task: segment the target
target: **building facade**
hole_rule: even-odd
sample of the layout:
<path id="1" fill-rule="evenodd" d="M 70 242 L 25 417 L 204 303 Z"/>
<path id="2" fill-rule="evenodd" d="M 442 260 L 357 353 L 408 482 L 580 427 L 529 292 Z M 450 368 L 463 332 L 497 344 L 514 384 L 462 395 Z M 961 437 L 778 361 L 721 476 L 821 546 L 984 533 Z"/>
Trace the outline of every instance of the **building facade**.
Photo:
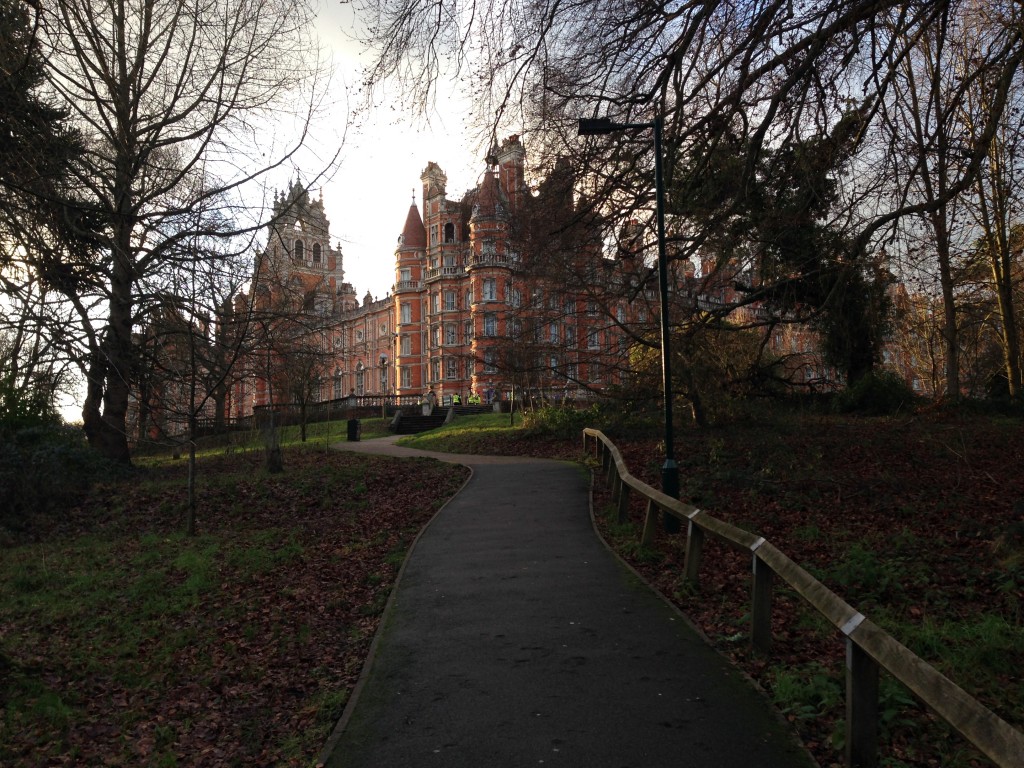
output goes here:
<path id="1" fill-rule="evenodd" d="M 593 298 L 555 288 L 535 268 L 539 256 L 525 257 L 519 249 L 523 220 L 553 207 L 551 187 L 532 193 L 525 183 L 525 150 L 514 135 L 493 150 L 479 185 L 458 200 L 448 199 L 445 173 L 435 162 L 428 163 L 421 176 L 421 208 L 414 200 L 408 209 L 394 253 L 393 291 L 381 299 L 366 294 L 360 302 L 352 285 L 345 281 L 341 245 L 332 246 L 322 199 L 313 200 L 298 182 L 274 201 L 274 224 L 254 272 L 252 294 L 235 300 L 240 313 L 251 303 L 257 323 L 271 327 L 291 312 L 307 319 L 302 323 L 322 357 L 314 376 L 315 400 L 324 401 L 349 397 L 383 396 L 407 402 L 433 392 L 441 403 L 458 394 L 465 403 L 474 394 L 484 402 L 511 398 L 515 389 L 544 390 L 558 397 L 580 397 L 612 380 L 622 362 L 612 362 L 623 348 L 616 327 L 625 317 L 609 318 L 597 311 Z M 232 392 L 231 417 L 247 417 L 262 406 L 295 402 L 295 389 L 273 371 L 296 368 L 268 342 L 263 350 L 250 356 Z M 571 214 L 571 188 L 560 193 L 562 212 Z M 589 257 L 604 261 L 597 249 Z"/>

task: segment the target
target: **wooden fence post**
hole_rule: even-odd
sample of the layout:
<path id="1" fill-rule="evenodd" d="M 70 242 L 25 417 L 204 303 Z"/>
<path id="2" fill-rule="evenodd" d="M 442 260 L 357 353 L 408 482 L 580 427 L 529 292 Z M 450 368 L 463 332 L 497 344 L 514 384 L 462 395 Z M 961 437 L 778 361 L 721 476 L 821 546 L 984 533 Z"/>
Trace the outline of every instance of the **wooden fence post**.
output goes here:
<path id="1" fill-rule="evenodd" d="M 755 651 L 765 654 L 769 653 L 772 641 L 771 632 L 771 621 L 773 580 L 774 574 L 772 570 L 756 553 L 756 548 L 765 542 L 763 538 L 754 545 L 752 587 L 751 626 L 751 643 Z"/>
<path id="2" fill-rule="evenodd" d="M 654 540 L 656 527 L 659 519 L 658 508 L 651 499 L 648 499 L 643 529 L 641 539 L 641 548 L 650 547 Z"/>
<path id="3" fill-rule="evenodd" d="M 846 642 L 846 748 L 845 761 L 848 768 L 878 768 L 878 713 L 879 665 L 847 635 Z"/>
<path id="4" fill-rule="evenodd" d="M 628 508 L 630 492 L 630 487 L 619 477 L 619 484 L 618 507 L 618 521 L 621 525 L 626 522 L 628 518 Z"/>
<path id="5" fill-rule="evenodd" d="M 684 564 L 684 582 L 693 587 L 697 587 L 699 582 L 699 572 L 704 536 L 704 531 L 696 525 L 691 518 L 688 524 L 688 533 Z"/>

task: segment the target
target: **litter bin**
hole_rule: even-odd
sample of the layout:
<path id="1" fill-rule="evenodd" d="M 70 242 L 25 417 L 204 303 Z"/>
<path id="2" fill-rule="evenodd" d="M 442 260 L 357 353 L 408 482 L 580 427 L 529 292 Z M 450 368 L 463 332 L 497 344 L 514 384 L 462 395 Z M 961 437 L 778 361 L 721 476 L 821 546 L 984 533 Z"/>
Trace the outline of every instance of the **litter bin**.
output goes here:
<path id="1" fill-rule="evenodd" d="M 359 442 L 361 429 L 360 422 L 358 419 L 349 419 L 347 422 L 347 441 L 352 442 Z"/>

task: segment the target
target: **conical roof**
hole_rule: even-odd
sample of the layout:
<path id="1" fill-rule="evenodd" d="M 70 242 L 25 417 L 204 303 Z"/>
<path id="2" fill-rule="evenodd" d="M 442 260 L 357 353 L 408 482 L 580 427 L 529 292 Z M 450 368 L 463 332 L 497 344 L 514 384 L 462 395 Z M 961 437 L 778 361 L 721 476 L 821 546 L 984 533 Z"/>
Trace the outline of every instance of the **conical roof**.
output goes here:
<path id="1" fill-rule="evenodd" d="M 410 207 L 402 233 L 401 243 L 401 247 L 418 249 L 426 247 L 426 232 L 417 206 L 414 202 Z"/>
<path id="2" fill-rule="evenodd" d="M 482 182 L 479 186 L 475 202 L 474 216 L 488 217 L 492 217 L 496 214 L 498 205 L 500 201 L 500 195 L 496 178 L 492 170 L 488 169 L 485 173 Z"/>

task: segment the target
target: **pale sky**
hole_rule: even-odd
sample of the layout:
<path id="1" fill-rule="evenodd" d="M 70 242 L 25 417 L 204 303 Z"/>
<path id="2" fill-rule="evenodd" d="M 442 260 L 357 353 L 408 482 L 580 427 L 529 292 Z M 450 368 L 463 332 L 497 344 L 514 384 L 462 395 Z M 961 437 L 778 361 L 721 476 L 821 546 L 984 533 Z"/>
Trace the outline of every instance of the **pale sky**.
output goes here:
<path id="1" fill-rule="evenodd" d="M 377 298 L 384 296 L 394 283 L 394 251 L 415 190 L 417 206 L 422 206 L 420 175 L 430 160 L 437 163 L 447 173 L 449 198 L 456 199 L 476 183 L 485 169 L 482 151 L 474 149 L 463 126 L 466 104 L 460 102 L 459 89 L 452 85 L 442 90 L 429 126 L 397 100 L 379 100 L 374 109 L 348 125 L 346 136 L 336 138 L 341 145 L 341 164 L 334 177 L 323 185 L 323 197 L 333 242 L 341 240 L 346 278 L 354 287 L 360 300 L 368 290 Z M 358 46 L 344 35 L 352 26 L 352 8 L 335 0 L 319 0 L 318 30 L 325 53 L 332 55 L 336 79 L 331 91 L 334 104 L 328 123 L 330 130 L 343 131 L 352 105 L 347 102 L 346 90 L 354 92 L 358 86 L 358 65 L 365 57 L 358 57 Z"/>
<path id="2" fill-rule="evenodd" d="M 330 104 L 310 129 L 314 138 L 298 171 L 305 182 L 312 185 L 312 196 L 319 197 L 321 189 L 326 213 L 331 225 L 331 244 L 341 243 L 346 281 L 353 285 L 360 302 L 368 290 L 376 299 L 388 294 L 394 281 L 394 251 L 415 192 L 417 206 L 422 206 L 420 175 L 430 160 L 439 164 L 447 175 L 449 198 L 459 199 L 466 190 L 475 185 L 485 169 L 482 150 L 473 149 L 463 124 L 468 109 L 453 84 L 439 90 L 436 108 L 428 123 L 397 100 L 382 100 L 356 119 L 349 115 L 358 104 L 359 64 L 367 58 L 359 56 L 359 47 L 344 32 L 352 30 L 352 7 L 337 0 L 315 0 L 319 8 L 317 30 L 324 55 L 334 67 L 334 79 L 328 94 Z M 82 392 L 60 396 L 60 413 L 70 422 L 80 422 Z M 332 178 L 320 184 L 311 181 L 340 146 L 340 163 Z M 280 191 L 286 190 L 296 170 L 282 170 L 280 178 L 270 180 Z"/>

